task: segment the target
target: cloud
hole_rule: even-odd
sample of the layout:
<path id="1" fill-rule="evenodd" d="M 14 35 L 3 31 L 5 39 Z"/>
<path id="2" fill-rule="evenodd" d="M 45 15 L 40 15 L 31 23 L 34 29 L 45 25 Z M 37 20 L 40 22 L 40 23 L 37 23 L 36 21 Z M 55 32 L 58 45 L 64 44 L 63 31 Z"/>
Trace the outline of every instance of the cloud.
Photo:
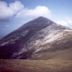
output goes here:
<path id="1" fill-rule="evenodd" d="M 47 8 L 49 7 L 43 6 L 37 6 L 36 8 L 32 9 L 26 9 L 22 12 L 24 12 L 26 16 L 44 16 L 51 15 L 51 11 Z"/>
<path id="2" fill-rule="evenodd" d="M 8 3 L 4 1 L 0 1 L 0 20 L 4 20 L 8 19 L 13 16 L 19 11 L 24 8 L 24 7 L 20 1 L 16 1 L 12 3 L 8 4 L 6 4 Z"/>
<path id="3" fill-rule="evenodd" d="M 9 6 L 13 11 L 14 12 L 16 13 L 22 10 L 23 8 L 24 10 L 24 6 L 20 1 L 16 1 L 13 3 L 9 4 Z"/>
<path id="4" fill-rule="evenodd" d="M 40 5 L 34 8 L 35 9 L 30 9 L 26 8 L 22 10 L 22 11 L 17 14 L 17 16 L 29 16 L 34 17 L 41 16 L 48 17 L 46 16 L 51 16 L 51 12 L 49 8 L 45 6 L 40 6 Z"/>
<path id="5" fill-rule="evenodd" d="M 45 6 L 40 6 L 40 5 L 35 7 L 34 9 L 30 9 L 25 7 L 24 6 L 20 1 L 16 1 L 8 4 L 8 3 L 4 1 L 0 1 L 0 20 L 4 20 L 9 19 L 14 16 L 22 18 L 20 17 L 32 17 L 43 16 L 48 17 L 46 16 L 51 16 L 51 12 L 49 8 Z"/>
<path id="6" fill-rule="evenodd" d="M 72 24 L 72 19 L 68 17 L 67 16 L 66 21 L 70 24 Z"/>
<path id="7" fill-rule="evenodd" d="M 66 26 L 70 27 L 71 26 L 72 28 L 72 19 L 71 18 L 67 18 L 63 20 L 56 21 L 56 23 Z"/>
<path id="8" fill-rule="evenodd" d="M 18 23 L 22 23 L 26 21 L 26 22 L 36 17 L 38 17 L 38 16 L 43 16 L 51 19 L 57 23 L 65 26 L 71 26 L 72 27 L 72 19 L 68 17 L 65 18 L 66 18 L 61 20 L 61 18 L 59 18 L 58 20 L 55 20 L 55 16 L 54 16 L 54 19 L 52 19 L 53 15 L 52 11 L 46 6 L 39 5 L 34 8 L 28 8 L 26 7 L 21 3 L 21 1 L 19 0 L 19 1 L 14 1 L 14 2 L 8 4 L 6 1 L 0 1 L 0 21 L 4 22 L 5 21 L 5 22 L 7 21 L 7 22 L 10 21 L 10 19 L 12 19 L 12 18 L 15 19 L 17 22 L 16 23 L 18 22 Z M 19 22 L 18 21 L 19 21 Z"/>
<path id="9" fill-rule="evenodd" d="M 59 20 L 61 21 L 56 21 L 56 23 L 63 25 L 67 25 L 67 21 L 63 20 Z"/>

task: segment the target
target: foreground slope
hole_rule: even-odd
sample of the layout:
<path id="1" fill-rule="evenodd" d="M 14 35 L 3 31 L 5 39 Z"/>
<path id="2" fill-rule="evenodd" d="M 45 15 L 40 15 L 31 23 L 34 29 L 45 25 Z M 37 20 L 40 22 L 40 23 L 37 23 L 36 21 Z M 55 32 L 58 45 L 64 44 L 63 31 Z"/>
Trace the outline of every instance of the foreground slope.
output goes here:
<path id="1" fill-rule="evenodd" d="M 0 72 L 72 72 L 72 60 L 64 60 L 56 59 L 58 60 L 54 59 L 50 59 L 48 60 L 0 60 Z"/>
<path id="2" fill-rule="evenodd" d="M 0 41 L 0 58 L 14 58 L 18 59 L 16 58 L 23 59 L 47 59 L 58 58 L 63 59 L 61 58 L 68 59 L 72 59 L 72 55 L 71 57 L 72 51 L 71 53 L 72 49 L 72 30 L 68 28 L 62 26 L 55 23 L 50 20 L 43 17 L 40 17 L 36 19 L 31 21 L 26 24 L 25 24 L 21 27 L 4 38 Z"/>

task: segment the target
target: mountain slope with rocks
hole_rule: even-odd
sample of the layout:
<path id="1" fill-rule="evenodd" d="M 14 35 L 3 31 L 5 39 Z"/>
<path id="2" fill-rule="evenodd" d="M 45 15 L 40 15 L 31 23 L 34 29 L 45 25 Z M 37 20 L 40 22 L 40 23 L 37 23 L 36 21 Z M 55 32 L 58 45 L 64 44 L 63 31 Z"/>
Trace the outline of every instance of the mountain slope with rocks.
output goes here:
<path id="1" fill-rule="evenodd" d="M 33 20 L 25 24 L 21 27 L 15 31 L 11 33 L 5 37 L 1 40 L 0 41 L 0 58 L 5 59 L 44 59 L 57 58 L 61 58 L 65 57 L 66 59 L 69 58 L 67 59 L 71 58 L 72 51 L 71 53 L 72 47 L 72 30 L 63 26 L 59 25 L 48 19 L 43 17 L 39 17 L 39 18 Z"/>

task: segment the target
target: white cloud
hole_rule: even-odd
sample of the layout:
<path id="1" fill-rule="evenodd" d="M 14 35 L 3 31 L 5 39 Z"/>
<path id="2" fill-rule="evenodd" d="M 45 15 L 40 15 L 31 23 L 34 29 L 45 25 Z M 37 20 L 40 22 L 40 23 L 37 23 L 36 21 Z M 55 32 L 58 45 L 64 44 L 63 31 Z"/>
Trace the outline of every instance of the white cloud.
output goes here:
<path id="1" fill-rule="evenodd" d="M 63 20 L 59 20 L 55 22 L 58 23 L 58 24 L 70 27 L 72 27 L 72 19 L 71 18 L 67 18 Z"/>
<path id="2" fill-rule="evenodd" d="M 24 8 L 24 7 L 20 1 L 16 1 L 12 3 L 8 4 L 4 1 L 0 1 L 0 20 L 6 19 L 12 17 L 14 15 L 23 8 Z"/>
<path id="3" fill-rule="evenodd" d="M 0 20 L 7 19 L 8 19 L 13 16 L 15 15 L 17 17 L 21 17 L 19 18 L 24 17 L 31 17 L 44 16 L 46 17 L 51 16 L 51 12 L 48 7 L 44 6 L 40 6 L 40 5 L 35 7 L 34 9 L 25 8 L 23 4 L 19 1 L 17 1 L 7 4 L 8 3 L 4 1 L 0 1 Z"/>
<path id="4" fill-rule="evenodd" d="M 72 24 L 72 19 L 68 17 L 67 16 L 66 21 L 70 24 Z"/>
<path id="5" fill-rule="evenodd" d="M 46 17 L 51 16 L 51 12 L 48 7 L 44 6 L 38 6 L 33 9 L 24 8 L 24 9 L 16 15 L 19 17 L 28 16 L 33 17 L 42 16 Z"/>
<path id="6" fill-rule="evenodd" d="M 26 8 L 20 1 L 16 1 L 8 4 L 6 1 L 0 1 L 0 22 L 2 20 L 6 20 L 6 21 L 12 17 L 14 16 L 14 17 L 18 19 L 18 18 L 22 21 L 24 22 L 25 19 L 25 21 L 39 16 L 43 16 L 51 19 L 57 23 L 65 26 L 71 26 L 72 28 L 72 19 L 68 17 L 66 17 L 66 18 L 61 20 L 61 18 L 57 20 L 55 20 L 55 15 L 53 20 L 52 18 L 52 14 L 53 15 L 51 11 L 47 6 L 43 6 L 39 5 L 32 9 L 33 8 Z"/>
<path id="7" fill-rule="evenodd" d="M 38 6 L 34 9 L 27 10 L 29 11 L 26 13 L 26 15 L 31 16 L 46 16 L 51 15 L 51 12 L 48 7 L 44 6 Z"/>
<path id="8" fill-rule="evenodd" d="M 9 7 L 15 12 L 22 11 L 20 10 L 24 9 L 24 5 L 19 1 L 16 1 L 13 3 L 9 4 Z"/>
<path id="9" fill-rule="evenodd" d="M 2 19 L 6 18 L 10 16 L 12 16 L 13 12 L 7 5 L 7 3 L 3 1 L 1 1 L 0 4 L 0 19 Z"/>
<path id="10" fill-rule="evenodd" d="M 56 21 L 56 23 L 63 25 L 67 25 L 67 21 L 63 20 L 59 21 Z"/>

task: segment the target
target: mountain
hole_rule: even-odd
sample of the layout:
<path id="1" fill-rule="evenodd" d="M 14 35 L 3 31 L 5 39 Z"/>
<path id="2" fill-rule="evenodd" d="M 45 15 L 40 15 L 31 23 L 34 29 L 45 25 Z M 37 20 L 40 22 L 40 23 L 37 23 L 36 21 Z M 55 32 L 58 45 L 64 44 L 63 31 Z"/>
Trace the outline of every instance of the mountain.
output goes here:
<path id="1" fill-rule="evenodd" d="M 72 51 L 71 53 L 72 47 L 72 30 L 63 26 L 59 25 L 48 19 L 43 17 L 39 17 L 25 24 L 21 27 L 15 31 L 11 33 L 5 37 L 1 40 L 0 41 L 0 58 L 7 59 L 7 58 L 10 59 L 10 58 L 13 59 L 11 58 L 20 59 L 46 59 L 58 57 L 56 58 L 60 57 L 59 58 L 63 56 L 64 57 L 68 55 L 69 57 L 70 58 L 71 58 L 70 55 L 71 57 Z"/>

